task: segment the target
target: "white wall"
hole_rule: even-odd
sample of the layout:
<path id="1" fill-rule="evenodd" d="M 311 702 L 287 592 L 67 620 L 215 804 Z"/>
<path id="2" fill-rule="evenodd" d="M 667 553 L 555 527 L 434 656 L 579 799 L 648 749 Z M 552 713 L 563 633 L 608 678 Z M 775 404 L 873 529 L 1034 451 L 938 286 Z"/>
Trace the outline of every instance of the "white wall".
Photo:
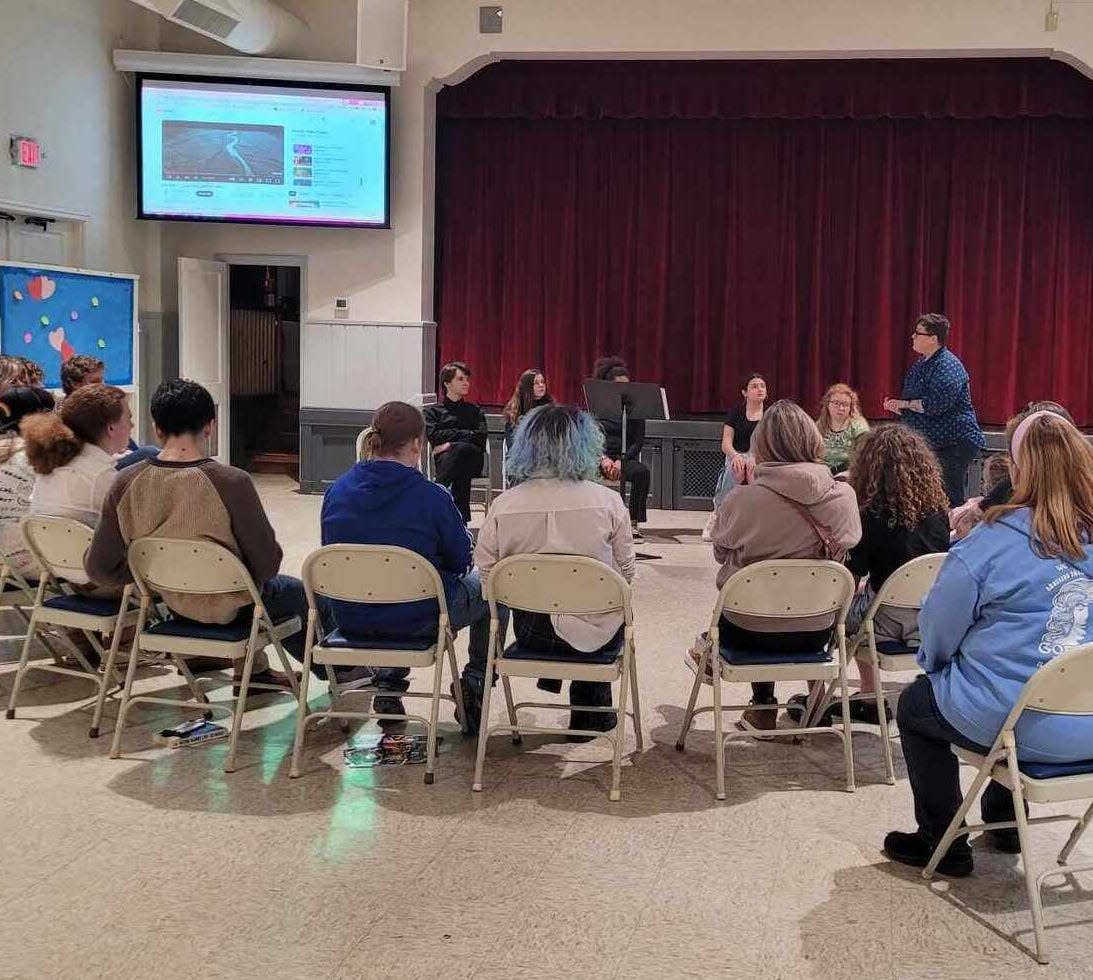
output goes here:
<path id="1" fill-rule="evenodd" d="M 0 0 L 0 200 L 90 214 L 83 231 L 84 267 L 140 275 L 140 305 L 143 310 L 160 310 L 158 225 L 136 221 L 132 82 L 113 70 L 110 53 L 115 46 L 155 48 L 160 20 L 126 0 Z M 25 170 L 10 165 L 7 155 L 7 138 L 14 133 L 39 138 L 47 155 L 40 170 Z"/>

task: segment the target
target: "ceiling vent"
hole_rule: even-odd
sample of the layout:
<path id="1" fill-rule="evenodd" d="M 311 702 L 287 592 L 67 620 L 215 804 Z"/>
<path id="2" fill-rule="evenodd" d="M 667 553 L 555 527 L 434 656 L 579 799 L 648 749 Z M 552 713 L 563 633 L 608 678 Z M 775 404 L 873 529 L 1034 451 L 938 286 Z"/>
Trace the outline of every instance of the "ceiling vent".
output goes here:
<path id="1" fill-rule="evenodd" d="M 157 13 L 169 21 L 222 43 L 238 51 L 255 55 L 278 55 L 291 49 L 308 28 L 305 22 L 270 0 L 170 0 L 131 0 L 141 6 Z"/>
<path id="2" fill-rule="evenodd" d="M 239 20 L 196 0 L 184 0 L 174 12 L 171 18 L 174 22 L 182 24 L 202 33 L 211 35 L 224 41 L 239 24 Z"/>

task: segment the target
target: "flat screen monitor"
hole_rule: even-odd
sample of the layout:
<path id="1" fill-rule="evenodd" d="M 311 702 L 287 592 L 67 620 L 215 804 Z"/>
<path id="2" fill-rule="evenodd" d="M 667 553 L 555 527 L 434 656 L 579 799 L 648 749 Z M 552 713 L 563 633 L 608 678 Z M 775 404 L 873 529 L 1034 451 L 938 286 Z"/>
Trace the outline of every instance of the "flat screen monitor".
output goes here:
<path id="1" fill-rule="evenodd" d="M 381 87 L 138 75 L 138 215 L 145 219 L 389 228 L 389 167 L 390 89 Z"/>

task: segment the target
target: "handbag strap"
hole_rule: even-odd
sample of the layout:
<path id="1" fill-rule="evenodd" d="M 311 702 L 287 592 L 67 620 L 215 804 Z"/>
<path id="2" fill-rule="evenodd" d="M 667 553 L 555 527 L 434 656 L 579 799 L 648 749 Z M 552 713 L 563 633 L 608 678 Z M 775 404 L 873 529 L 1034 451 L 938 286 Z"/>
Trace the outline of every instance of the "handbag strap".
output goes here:
<path id="1" fill-rule="evenodd" d="M 791 505 L 808 523 L 820 541 L 824 558 L 844 563 L 848 554 L 847 549 L 838 542 L 830 528 L 814 518 L 809 509 L 797 501 L 783 494 L 764 484 L 755 484 L 773 493 Z"/>

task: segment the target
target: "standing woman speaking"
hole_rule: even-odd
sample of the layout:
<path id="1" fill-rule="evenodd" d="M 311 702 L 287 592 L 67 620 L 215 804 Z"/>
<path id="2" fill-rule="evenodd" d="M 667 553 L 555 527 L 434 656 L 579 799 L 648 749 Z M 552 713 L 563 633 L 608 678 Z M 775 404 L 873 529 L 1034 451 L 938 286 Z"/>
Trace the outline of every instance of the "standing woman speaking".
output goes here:
<path id="1" fill-rule="evenodd" d="M 952 506 L 963 504 L 965 479 L 970 463 L 986 444 L 971 401 L 969 377 L 964 365 L 946 346 L 951 327 L 949 320 L 941 314 L 929 313 L 918 317 L 912 336 L 912 346 L 919 358 L 911 367 L 904 378 L 901 398 L 885 398 L 884 409 L 900 416 L 901 420 L 922 434 L 935 452 L 942 470 L 946 493 Z"/>

